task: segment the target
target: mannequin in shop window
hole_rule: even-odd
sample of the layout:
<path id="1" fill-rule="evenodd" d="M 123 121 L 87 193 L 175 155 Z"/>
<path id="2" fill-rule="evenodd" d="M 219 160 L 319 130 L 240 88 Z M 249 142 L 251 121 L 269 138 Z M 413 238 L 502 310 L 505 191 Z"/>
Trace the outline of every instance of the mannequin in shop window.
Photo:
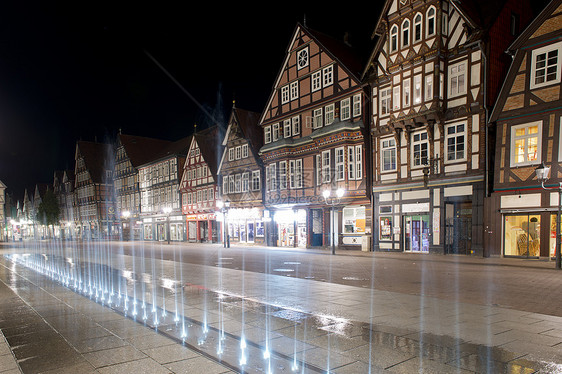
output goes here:
<path id="1" fill-rule="evenodd" d="M 519 255 L 523 256 L 527 256 L 535 257 L 539 256 L 540 248 L 540 243 L 539 234 L 540 226 L 536 217 L 532 217 L 529 223 L 525 222 L 522 223 L 521 227 L 524 232 L 518 236 L 517 241 Z"/>

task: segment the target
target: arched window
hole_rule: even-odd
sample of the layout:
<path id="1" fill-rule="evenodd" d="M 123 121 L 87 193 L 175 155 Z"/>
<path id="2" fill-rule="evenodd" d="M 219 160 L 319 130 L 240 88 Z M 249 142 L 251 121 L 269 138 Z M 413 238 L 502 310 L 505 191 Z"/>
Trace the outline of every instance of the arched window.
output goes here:
<path id="1" fill-rule="evenodd" d="M 427 12 L 427 16 L 426 23 L 427 23 L 426 28 L 427 36 L 431 36 L 435 34 L 435 26 L 436 12 L 434 7 L 430 7 Z"/>
<path id="2" fill-rule="evenodd" d="M 410 33 L 409 35 L 410 29 L 410 23 L 408 19 L 406 19 L 402 24 L 402 46 L 404 47 L 409 45 L 410 39 Z"/>
<path id="3" fill-rule="evenodd" d="M 397 25 L 393 25 L 390 32 L 390 51 L 393 52 L 397 50 L 398 48 L 398 29 Z"/>
<path id="4" fill-rule="evenodd" d="M 422 34 L 422 16 L 419 12 L 414 18 L 414 29 L 413 34 L 414 42 L 417 42 L 421 40 Z"/>

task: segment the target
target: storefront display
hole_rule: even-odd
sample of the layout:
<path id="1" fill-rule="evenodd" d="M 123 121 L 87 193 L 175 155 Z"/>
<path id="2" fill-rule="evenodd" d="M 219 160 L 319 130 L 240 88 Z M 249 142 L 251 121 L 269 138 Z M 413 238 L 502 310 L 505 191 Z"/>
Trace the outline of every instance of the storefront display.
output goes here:
<path id="1" fill-rule="evenodd" d="M 405 230 L 404 237 L 404 250 L 408 252 L 414 252 L 429 253 L 429 215 L 409 215 L 404 217 L 404 226 Z"/>
<path id="2" fill-rule="evenodd" d="M 379 228 L 380 236 L 380 240 L 391 240 L 392 238 L 392 217 L 388 216 L 389 217 L 380 217 L 380 230 Z"/>
<path id="3" fill-rule="evenodd" d="M 505 216 L 504 237 L 504 256 L 511 256 L 538 257 L 540 254 L 540 215 L 522 214 L 524 215 L 509 215 Z"/>
<path id="4" fill-rule="evenodd" d="M 365 232 L 366 219 L 365 212 L 365 207 L 361 206 L 353 207 L 349 206 L 343 208 L 343 234 L 361 233 Z"/>

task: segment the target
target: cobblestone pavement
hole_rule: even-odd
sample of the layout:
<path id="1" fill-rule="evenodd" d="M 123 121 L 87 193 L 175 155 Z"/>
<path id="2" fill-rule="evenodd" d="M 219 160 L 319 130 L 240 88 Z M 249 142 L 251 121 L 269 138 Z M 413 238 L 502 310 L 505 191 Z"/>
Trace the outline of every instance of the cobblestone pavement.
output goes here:
<path id="1" fill-rule="evenodd" d="M 122 253 L 93 258 L 93 262 L 116 268 L 106 274 L 127 274 L 129 296 L 137 291 L 137 299 L 146 301 L 146 310 L 156 306 L 154 315 L 168 315 L 159 321 L 125 311 L 122 305 L 111 305 L 83 292 L 77 292 L 49 273 L 39 273 L 8 256 L 0 257 L 0 373 L 187 373 L 270 372 L 332 373 L 422 372 L 445 373 L 507 373 L 562 372 L 562 298 L 558 297 L 562 275 L 550 261 L 492 258 L 352 252 L 338 252 L 337 256 L 326 255 L 326 251 L 282 251 L 269 249 L 235 247 L 223 249 L 216 245 L 154 247 L 147 243 L 142 259 L 129 243 L 122 243 Z M 0 254 L 25 253 L 26 246 L 5 246 L 0 247 Z M 179 267 L 179 257 L 172 261 L 180 249 L 192 251 Z M 179 280 L 180 286 L 155 287 L 156 283 Z M 54 250 L 48 245 L 33 248 L 36 254 Z M 182 313 L 177 321 L 172 317 L 179 309 Z M 67 250 L 59 248 L 57 254 L 65 256 Z M 88 271 L 93 274 L 101 268 L 92 267 Z M 161 248 L 155 257 L 154 248 Z"/>

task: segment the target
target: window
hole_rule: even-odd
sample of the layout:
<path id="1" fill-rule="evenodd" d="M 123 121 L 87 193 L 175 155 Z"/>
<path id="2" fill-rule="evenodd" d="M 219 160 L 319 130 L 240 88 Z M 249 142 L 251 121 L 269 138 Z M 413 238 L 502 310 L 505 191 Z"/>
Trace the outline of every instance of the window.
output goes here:
<path id="1" fill-rule="evenodd" d="M 361 94 L 358 94 L 353 96 L 353 115 L 354 117 L 362 115 L 361 114 Z"/>
<path id="2" fill-rule="evenodd" d="M 391 97 L 391 90 L 392 89 L 388 88 L 386 89 L 382 89 L 380 92 L 380 114 L 381 116 L 386 115 L 390 113 Z"/>
<path id="3" fill-rule="evenodd" d="M 511 14 L 510 23 L 510 33 L 512 36 L 516 36 L 518 34 L 519 30 L 519 28 L 520 18 L 518 14 L 512 12 Z"/>
<path id="4" fill-rule="evenodd" d="M 414 30 L 413 35 L 414 43 L 419 41 L 421 40 L 422 32 L 422 15 L 418 13 L 414 18 Z"/>
<path id="5" fill-rule="evenodd" d="M 242 144 L 242 158 L 247 158 L 248 156 L 248 144 L 244 144 L 243 146 Z"/>
<path id="6" fill-rule="evenodd" d="M 321 87 L 321 71 L 318 71 L 314 73 L 313 72 L 311 81 L 312 87 L 312 91 L 314 92 L 320 89 Z"/>
<path id="7" fill-rule="evenodd" d="M 279 139 L 280 131 L 280 125 L 281 124 L 277 123 L 273 125 L 273 141 L 277 141 Z"/>
<path id="8" fill-rule="evenodd" d="M 555 44 L 533 50 L 532 57 L 531 79 L 530 84 L 531 88 L 535 88 L 551 84 L 560 82 L 560 57 L 562 50 L 562 42 L 560 42 Z"/>
<path id="9" fill-rule="evenodd" d="M 282 161 L 280 162 L 279 163 L 279 189 L 286 189 L 287 187 L 287 163 L 286 161 Z"/>
<path id="10" fill-rule="evenodd" d="M 335 177 L 337 181 L 340 181 L 345 179 L 344 168 L 344 149 L 345 148 L 341 147 L 335 149 Z"/>
<path id="11" fill-rule="evenodd" d="M 410 39 L 410 21 L 407 19 L 403 21 L 402 26 L 402 46 L 405 47 L 409 45 Z"/>
<path id="12" fill-rule="evenodd" d="M 322 127 L 323 123 L 323 115 L 322 110 L 320 107 L 319 109 L 315 109 L 313 113 L 313 128 L 318 128 Z"/>
<path id="13" fill-rule="evenodd" d="M 270 190 L 276 190 L 277 188 L 277 181 L 276 168 L 276 164 L 274 163 L 269 165 L 269 176 L 270 186 Z"/>
<path id="14" fill-rule="evenodd" d="M 229 148 L 228 153 L 228 159 L 229 161 L 233 161 L 234 159 L 234 148 Z"/>
<path id="15" fill-rule="evenodd" d="M 323 151 L 322 154 L 322 182 L 325 183 L 329 183 L 331 179 L 330 176 L 330 151 Z"/>
<path id="16" fill-rule="evenodd" d="M 239 160 L 241 157 L 241 147 L 239 146 L 238 145 L 235 149 L 235 156 L 236 160 Z"/>
<path id="17" fill-rule="evenodd" d="M 300 117 L 298 116 L 296 116 L 291 119 L 292 123 L 292 130 L 293 136 L 296 135 L 300 134 Z"/>
<path id="18" fill-rule="evenodd" d="M 308 66 L 309 62 L 308 53 L 308 48 L 303 48 L 302 50 L 298 51 L 297 56 L 297 65 L 299 70 L 307 66 Z"/>
<path id="19" fill-rule="evenodd" d="M 300 159 L 296 160 L 289 160 L 289 169 L 290 183 L 290 187 L 291 189 L 296 188 L 302 188 L 302 161 L 303 160 Z"/>
<path id="20" fill-rule="evenodd" d="M 229 183 L 228 190 L 229 188 L 229 193 L 235 193 L 235 179 L 234 175 L 229 175 Z"/>
<path id="21" fill-rule="evenodd" d="M 323 69 L 323 86 L 325 87 L 331 85 L 333 82 L 333 67 L 332 65 Z"/>
<path id="22" fill-rule="evenodd" d="M 271 126 L 266 126 L 264 129 L 264 142 L 267 144 L 271 142 L 272 140 L 271 130 Z"/>
<path id="23" fill-rule="evenodd" d="M 397 25 L 393 25 L 391 28 L 390 33 L 390 52 L 394 52 L 397 50 L 398 46 L 398 29 Z"/>
<path id="24" fill-rule="evenodd" d="M 298 82 L 299 81 L 295 81 L 290 84 L 290 99 L 293 100 L 297 99 L 299 95 Z"/>
<path id="25" fill-rule="evenodd" d="M 282 104 L 288 103 L 289 101 L 289 86 L 285 86 L 281 88 L 281 100 Z"/>
<path id="26" fill-rule="evenodd" d="M 390 138 L 386 139 L 381 139 L 381 167 L 382 171 L 391 171 L 396 170 L 396 143 L 394 138 Z"/>
<path id="27" fill-rule="evenodd" d="M 413 98 L 413 104 L 415 105 L 419 105 L 422 101 L 422 79 L 421 75 L 417 75 L 414 77 Z"/>
<path id="28" fill-rule="evenodd" d="M 357 180 L 363 179 L 362 178 L 362 145 L 356 145 L 355 148 L 355 176 Z"/>
<path id="29" fill-rule="evenodd" d="M 409 78 L 403 80 L 403 107 L 405 108 L 409 106 L 410 106 L 410 90 L 411 86 L 410 84 L 410 80 Z"/>
<path id="30" fill-rule="evenodd" d="M 334 111 L 335 107 L 334 104 L 332 104 L 325 107 L 325 116 L 324 114 L 325 120 L 325 125 L 329 125 L 333 123 L 334 121 Z"/>
<path id="31" fill-rule="evenodd" d="M 242 175 L 242 192 L 247 192 L 249 188 L 249 172 L 244 172 Z"/>
<path id="32" fill-rule="evenodd" d="M 356 146 L 352 146 L 348 147 L 348 180 L 357 180 L 362 178 L 362 148 L 361 144 Z"/>
<path id="33" fill-rule="evenodd" d="M 465 134 L 465 124 L 454 124 L 446 127 L 445 129 L 446 153 L 446 161 L 457 161 L 466 159 L 465 152 L 466 137 Z"/>
<path id="34" fill-rule="evenodd" d="M 258 170 L 256 171 L 252 171 L 252 189 L 253 191 L 257 191 L 260 190 L 260 171 Z"/>
<path id="35" fill-rule="evenodd" d="M 400 86 L 395 86 L 393 89 L 393 109 L 396 110 L 400 110 Z"/>
<path id="36" fill-rule="evenodd" d="M 448 36 L 448 17 L 446 13 L 443 13 L 442 16 L 442 31 L 441 29 L 442 35 Z"/>
<path id="37" fill-rule="evenodd" d="M 452 97 L 464 94 L 466 93 L 466 62 L 462 62 L 456 64 L 449 67 L 449 96 Z"/>
<path id="38" fill-rule="evenodd" d="M 427 12 L 426 23 L 426 30 L 427 36 L 431 36 L 435 34 L 435 16 L 436 12 L 434 7 L 430 7 Z"/>
<path id="39" fill-rule="evenodd" d="M 235 177 L 235 191 L 236 193 L 240 193 L 241 191 L 241 174 L 236 174 Z"/>
<path id="40" fill-rule="evenodd" d="M 284 137 L 287 138 L 291 137 L 291 120 L 289 119 L 285 120 L 284 121 L 284 126 L 283 124 L 284 132 Z"/>
<path id="41" fill-rule="evenodd" d="M 536 164 L 540 162 L 541 135 L 542 123 L 541 121 L 514 126 L 511 129 L 511 165 L 514 166 Z"/>
<path id="42" fill-rule="evenodd" d="M 351 117 L 350 106 L 351 105 L 350 100 L 351 102 L 350 98 L 348 98 L 343 100 L 342 100 L 340 104 L 340 114 L 341 120 L 346 120 L 350 118 Z"/>
<path id="43" fill-rule="evenodd" d="M 433 98 L 433 75 L 430 74 L 425 77 L 425 101 L 431 101 Z"/>
<path id="44" fill-rule="evenodd" d="M 428 164 L 429 146 L 428 137 L 427 132 L 420 132 L 418 133 L 412 134 L 412 162 L 413 166 L 422 166 Z"/>

